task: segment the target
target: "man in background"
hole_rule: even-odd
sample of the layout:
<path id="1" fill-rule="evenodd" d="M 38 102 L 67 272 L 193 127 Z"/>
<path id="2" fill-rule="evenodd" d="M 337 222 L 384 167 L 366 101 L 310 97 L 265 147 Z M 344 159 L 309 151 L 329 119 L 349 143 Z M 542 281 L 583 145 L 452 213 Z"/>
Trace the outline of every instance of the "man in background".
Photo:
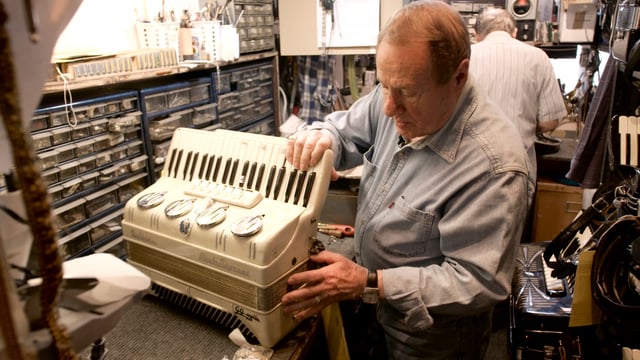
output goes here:
<path id="1" fill-rule="evenodd" d="M 554 130 L 567 114 L 565 103 L 551 62 L 543 50 L 515 39 L 517 30 L 514 19 L 505 9 L 488 7 L 477 16 L 475 27 L 478 43 L 471 45 L 470 74 L 476 79 L 478 87 L 484 90 L 490 99 L 496 103 L 514 123 L 522 136 L 533 171 L 532 176 L 536 177 L 537 168 L 536 164 L 535 143 L 536 134 Z"/>

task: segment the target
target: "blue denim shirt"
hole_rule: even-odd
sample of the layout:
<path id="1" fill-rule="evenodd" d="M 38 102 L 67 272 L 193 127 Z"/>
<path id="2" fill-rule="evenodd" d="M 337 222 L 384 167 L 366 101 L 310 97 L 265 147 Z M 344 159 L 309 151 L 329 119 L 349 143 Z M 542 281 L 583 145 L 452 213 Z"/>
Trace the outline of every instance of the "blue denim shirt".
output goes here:
<path id="1" fill-rule="evenodd" d="M 363 164 L 355 228 L 355 252 L 357 262 L 370 269 L 381 269 L 385 300 L 382 304 L 382 325 L 410 332 L 424 330 L 432 325 L 435 317 L 457 317 L 484 311 L 508 296 L 514 268 L 515 255 L 535 185 L 530 172 L 531 168 L 520 135 L 506 116 L 480 93 L 469 79 L 458 101 L 454 114 L 442 129 L 415 144 L 403 144 L 392 120 L 383 113 L 383 95 L 380 87 L 354 103 L 349 110 L 331 114 L 322 122 L 316 122 L 311 127 L 332 133 L 336 169 L 344 169 Z"/>

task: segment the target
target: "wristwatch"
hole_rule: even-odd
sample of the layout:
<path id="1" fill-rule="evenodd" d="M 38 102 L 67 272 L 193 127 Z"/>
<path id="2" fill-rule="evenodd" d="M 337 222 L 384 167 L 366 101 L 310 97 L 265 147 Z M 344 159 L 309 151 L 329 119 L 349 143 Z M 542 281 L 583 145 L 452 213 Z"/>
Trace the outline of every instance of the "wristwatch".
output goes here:
<path id="1" fill-rule="evenodd" d="M 361 299 L 363 303 L 372 304 L 376 304 L 379 298 L 378 279 L 377 270 L 369 270 L 367 278 L 367 282 L 362 295 Z"/>

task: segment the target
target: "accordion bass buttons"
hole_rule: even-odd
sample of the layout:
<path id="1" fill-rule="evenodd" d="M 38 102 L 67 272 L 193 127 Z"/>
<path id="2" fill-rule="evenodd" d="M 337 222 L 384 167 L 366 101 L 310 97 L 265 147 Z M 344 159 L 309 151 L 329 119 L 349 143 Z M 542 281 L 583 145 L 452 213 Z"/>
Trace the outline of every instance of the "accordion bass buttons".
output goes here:
<path id="1" fill-rule="evenodd" d="M 205 211 L 198 215 L 196 219 L 196 223 L 200 226 L 205 228 L 214 226 L 219 224 L 226 219 L 226 212 L 229 206 L 222 206 L 215 208 L 211 208 Z"/>
<path id="2" fill-rule="evenodd" d="M 139 208 L 145 209 L 149 209 L 154 207 L 162 203 L 165 199 L 166 191 L 162 191 L 158 192 L 151 192 L 144 195 L 139 198 L 136 203 Z"/>
<path id="3" fill-rule="evenodd" d="M 172 202 L 166 206 L 164 211 L 166 216 L 169 218 L 175 218 L 183 216 L 187 214 L 192 210 L 195 199 L 183 199 L 177 200 Z"/>
<path id="4" fill-rule="evenodd" d="M 251 216 L 243 217 L 239 219 L 232 223 L 230 229 L 233 234 L 237 236 L 244 237 L 249 237 L 257 233 L 262 229 L 263 225 L 263 219 L 264 215 L 257 215 L 255 216 Z"/>

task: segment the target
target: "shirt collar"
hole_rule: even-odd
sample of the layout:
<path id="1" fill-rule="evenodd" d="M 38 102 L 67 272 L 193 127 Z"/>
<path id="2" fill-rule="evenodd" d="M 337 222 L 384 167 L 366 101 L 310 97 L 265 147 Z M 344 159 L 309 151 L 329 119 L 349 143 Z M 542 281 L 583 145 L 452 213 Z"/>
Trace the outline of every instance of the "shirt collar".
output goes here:
<path id="1" fill-rule="evenodd" d="M 499 31 L 494 31 L 488 34 L 480 43 L 484 41 L 490 40 L 491 41 L 502 41 L 510 39 L 513 40 L 513 37 L 507 32 L 506 31 L 498 30 Z"/>
<path id="2" fill-rule="evenodd" d="M 413 148 L 418 149 L 428 147 L 440 156 L 446 161 L 450 163 L 454 162 L 459 147 L 461 142 L 465 126 L 468 120 L 474 112 L 477 107 L 476 91 L 473 85 L 473 80 L 469 78 L 459 98 L 454 111 L 452 115 L 445 125 L 436 133 L 426 137 L 422 140 L 411 144 Z"/>

